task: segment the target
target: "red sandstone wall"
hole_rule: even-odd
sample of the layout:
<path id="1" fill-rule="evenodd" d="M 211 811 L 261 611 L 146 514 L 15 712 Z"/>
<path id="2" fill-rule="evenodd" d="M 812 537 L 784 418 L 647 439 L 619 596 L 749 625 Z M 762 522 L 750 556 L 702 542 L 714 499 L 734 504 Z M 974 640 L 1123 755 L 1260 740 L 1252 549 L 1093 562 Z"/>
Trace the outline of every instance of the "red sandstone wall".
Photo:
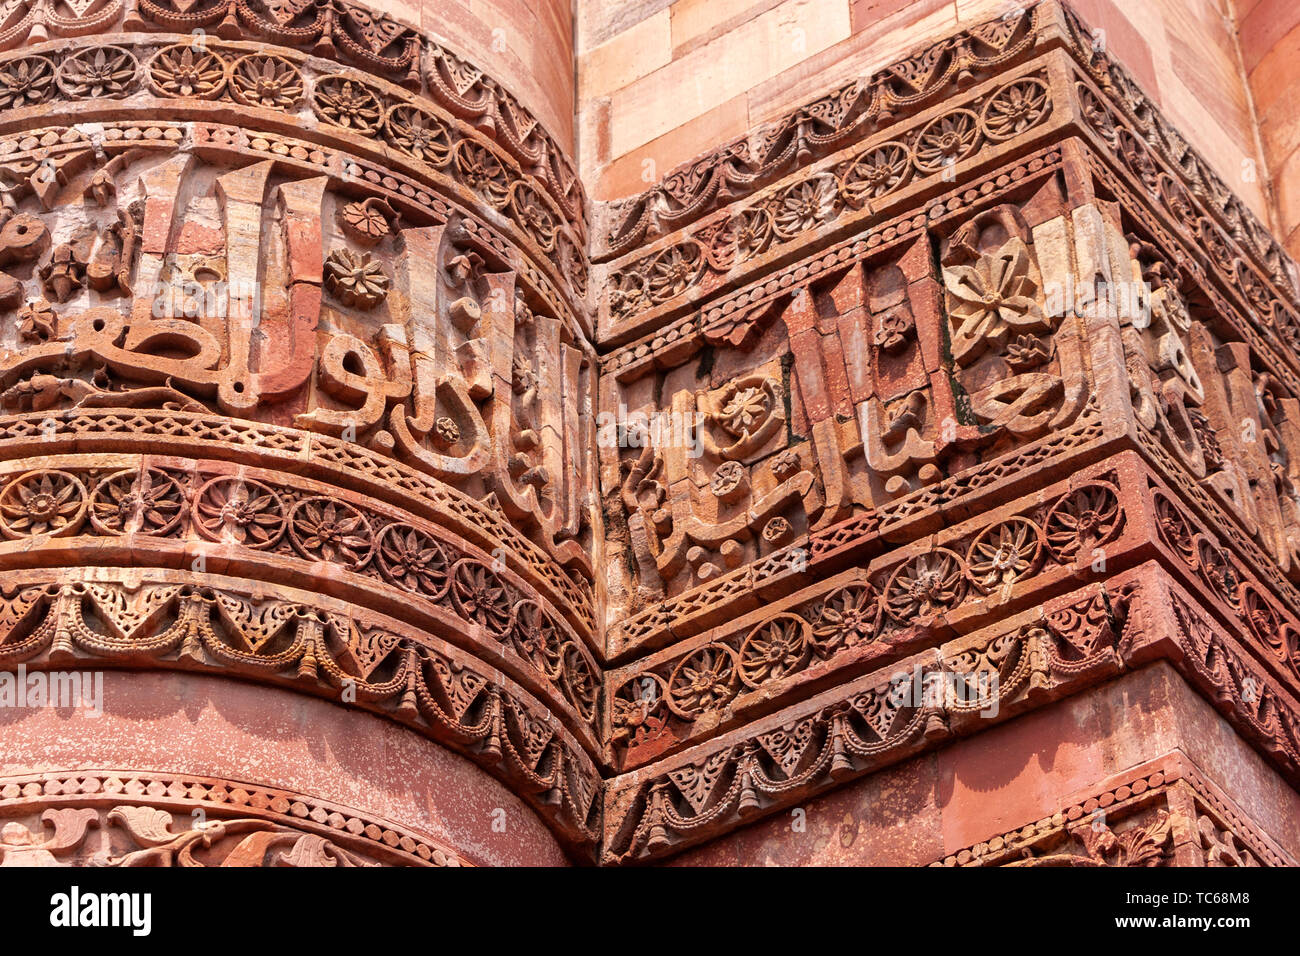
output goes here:
<path id="1" fill-rule="evenodd" d="M 846 78 L 869 74 L 926 42 L 1020 6 L 1004 0 L 577 0 L 577 30 L 580 168 L 591 198 L 613 199 L 635 194 L 676 166 L 815 97 Z M 1268 221 L 1263 169 L 1242 164 L 1259 158 L 1250 105 L 1226 0 L 1076 0 L 1074 7 L 1094 29 L 1102 30 L 1108 48 L 1250 206 Z M 1300 23 L 1300 6 L 1292 0 L 1264 1 L 1260 8 L 1288 8 L 1291 21 Z M 1299 196 L 1289 223 L 1300 221 Z M 1289 37 L 1292 52 L 1300 42 L 1299 32 Z"/>
<path id="2" fill-rule="evenodd" d="M 1300 798 L 1168 664 L 1158 663 L 1096 689 L 874 775 L 802 805 L 801 830 L 792 829 L 795 818 L 789 810 L 673 859 L 673 865 L 926 865 L 1064 813 L 1072 819 L 1112 805 L 1119 787 L 1160 786 L 1160 779 L 1184 775 L 1200 778 L 1201 786 L 1252 817 L 1267 837 L 1292 856 L 1300 852 Z"/>
<path id="3" fill-rule="evenodd" d="M 197 807 L 214 814 L 222 802 L 198 800 L 176 784 L 196 778 L 227 782 L 228 791 L 243 783 L 255 794 L 259 785 L 296 792 L 309 802 L 325 801 L 368 820 L 405 827 L 453 849 L 464 861 L 477 865 L 567 865 L 566 857 L 543 822 L 506 787 L 465 758 L 390 721 L 298 693 L 229 680 L 184 674 L 105 672 L 102 715 L 96 717 L 76 708 L 0 708 L 0 775 L 6 777 L 74 771 L 94 780 L 105 770 L 124 783 L 156 773 L 177 800 L 181 818 Z M 93 789 L 81 788 L 87 801 L 112 789 L 101 783 Z M 11 797 L 0 788 L 0 802 Z M 128 803 L 129 789 L 119 799 Z"/>

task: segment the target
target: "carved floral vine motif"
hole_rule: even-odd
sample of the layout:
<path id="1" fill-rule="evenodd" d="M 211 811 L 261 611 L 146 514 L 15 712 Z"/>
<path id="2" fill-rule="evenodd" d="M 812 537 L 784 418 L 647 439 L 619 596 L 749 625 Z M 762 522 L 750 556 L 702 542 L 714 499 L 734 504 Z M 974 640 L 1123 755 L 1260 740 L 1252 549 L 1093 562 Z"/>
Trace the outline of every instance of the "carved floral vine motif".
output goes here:
<path id="1" fill-rule="evenodd" d="M 997 64 L 1010 64 L 1030 50 L 1042 15 L 1037 7 L 1017 10 L 1014 16 L 975 26 L 969 32 L 943 39 L 919 55 L 889 65 L 868 78 L 827 93 L 745 139 L 720 146 L 706 156 L 669 173 L 662 182 L 624 204 L 605 238 L 611 253 L 620 254 L 647 239 L 686 225 L 719 204 L 719 197 L 744 195 L 771 179 L 827 154 L 875 123 L 882 126 L 941 99 L 974 70 Z M 1017 87 L 1002 96 L 992 118 L 998 131 L 1025 121 L 1037 99 L 1034 88 Z M 884 174 L 882 181 L 898 174 Z"/>
<path id="2" fill-rule="evenodd" d="M 824 226 L 900 188 L 910 178 L 942 175 L 983 146 L 1015 135 L 1044 121 L 1052 105 L 1045 82 L 1035 78 L 1010 83 L 976 104 L 984 115 L 963 107 L 946 113 L 908 135 L 905 142 L 884 142 L 827 171 L 814 172 L 733 213 L 724 225 L 709 225 L 656 253 L 626 261 L 611 272 L 610 318 L 622 322 L 693 291 L 710 272 L 723 273 L 757 258 L 779 244 L 806 241 Z"/>

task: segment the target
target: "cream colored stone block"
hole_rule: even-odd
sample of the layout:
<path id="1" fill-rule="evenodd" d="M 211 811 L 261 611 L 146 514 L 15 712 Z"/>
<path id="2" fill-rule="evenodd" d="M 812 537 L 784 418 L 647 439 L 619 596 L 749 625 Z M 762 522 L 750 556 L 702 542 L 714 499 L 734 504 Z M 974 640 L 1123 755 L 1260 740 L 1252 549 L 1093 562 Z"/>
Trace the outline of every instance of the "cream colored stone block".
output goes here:
<path id="1" fill-rule="evenodd" d="M 617 158 L 696 116 L 847 37 L 850 31 L 848 5 L 825 6 L 817 0 L 789 0 L 781 5 L 723 35 L 611 96 L 611 154 Z"/>
<path id="2" fill-rule="evenodd" d="M 601 45 L 580 56 L 578 63 L 579 94 L 581 98 L 598 97 L 615 91 L 669 63 L 672 55 L 670 9 L 665 9 L 640 22 Z"/>

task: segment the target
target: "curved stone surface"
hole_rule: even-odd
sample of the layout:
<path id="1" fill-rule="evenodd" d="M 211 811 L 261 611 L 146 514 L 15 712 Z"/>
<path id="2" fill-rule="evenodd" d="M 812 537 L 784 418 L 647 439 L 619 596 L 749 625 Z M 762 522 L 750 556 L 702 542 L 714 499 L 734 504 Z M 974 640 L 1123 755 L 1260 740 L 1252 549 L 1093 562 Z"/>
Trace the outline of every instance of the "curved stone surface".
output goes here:
<path id="1" fill-rule="evenodd" d="M 255 684 L 186 674 L 109 672 L 103 675 L 102 716 L 71 708 L 6 708 L 0 715 L 0 735 L 6 760 L 0 767 L 0 808 L 8 821 L 26 808 L 97 808 L 102 819 L 116 807 L 150 807 L 171 813 L 174 833 L 190 829 L 195 811 L 213 820 L 256 818 L 280 827 L 318 835 L 363 861 L 402 865 L 563 865 L 565 854 L 534 812 L 502 785 L 463 758 L 390 723 L 345 706 Z M 93 833 L 76 855 L 92 856 L 100 849 Z M 114 855 L 145 848 L 118 842 Z M 101 821 L 101 836 L 113 829 Z"/>
<path id="2" fill-rule="evenodd" d="M 929 801 L 903 857 L 956 864 L 1286 862 L 1300 853 L 1293 833 L 1265 840 L 1252 821 L 1284 817 L 1300 763 L 1300 286 L 1284 250 L 1068 7 L 1045 1 L 949 35 L 706 155 L 630 202 L 588 209 L 565 153 L 568 131 L 539 124 L 566 96 L 534 54 L 528 105 L 460 55 L 484 40 L 449 10 L 417 29 L 343 0 L 268 5 L 259 0 L 22 0 L 0 22 L 0 739 L 4 861 L 233 865 L 536 864 L 810 858 L 769 846 L 781 814 L 843 806 L 836 787 L 872 793 L 923 762 L 957 769 L 947 795 L 1015 768 L 971 763 L 1001 734 L 1067 751 L 1058 702 L 1087 713 L 1109 686 L 1158 686 L 1168 700 L 1196 691 L 1222 715 L 1207 775 L 1247 762 L 1267 797 L 1235 805 L 1178 761 L 1194 738 L 1170 732 L 1139 775 L 1096 748 L 1022 783 L 1054 797 L 1006 800 L 1006 815 L 981 816 Z M 104 716 L 32 704 L 28 685 L 56 694 L 100 676 Z M 1105 801 L 1122 806 L 1105 838 L 1076 824 Z M 504 23 L 553 20 L 558 7 L 505 4 Z M 1181 696 L 1165 713 L 1179 727 L 1207 724 Z"/>
<path id="3" fill-rule="evenodd" d="M 337 861 L 535 863 L 592 855 L 599 827 L 601 642 L 593 578 L 592 453 L 586 436 L 594 387 L 583 196 L 568 155 L 572 99 L 529 72 L 530 106 L 463 56 L 466 46 L 352 3 L 108 1 L 63 6 L 39 0 L 11 9 L 0 33 L 0 312 L 0 563 L 6 573 L 0 659 L 40 680 L 109 668 L 107 714 L 98 724 L 37 729 L 33 716 L 13 726 L 47 746 L 11 761 L 26 771 L 199 775 L 164 787 L 253 785 L 282 790 L 334 820 L 357 812 L 363 831 L 400 832 L 403 848 L 344 834 L 328 845 L 225 813 L 223 827 L 265 834 L 244 848 L 223 837 L 216 848 L 241 860 L 258 849 Z M 148 802 L 153 782 L 119 791 L 137 803 L 95 803 L 109 856 L 127 854 L 145 816 L 178 807 Z M 118 668 L 201 671 L 240 679 L 229 686 L 182 674 L 122 674 Z M 559 116 L 561 129 L 544 128 L 529 108 Z M 517 7 L 519 25 L 556 13 Z M 325 734 L 356 752 L 318 748 Z M 288 707 L 293 720 L 257 722 Z M 181 704 L 197 687 L 210 699 Z"/>

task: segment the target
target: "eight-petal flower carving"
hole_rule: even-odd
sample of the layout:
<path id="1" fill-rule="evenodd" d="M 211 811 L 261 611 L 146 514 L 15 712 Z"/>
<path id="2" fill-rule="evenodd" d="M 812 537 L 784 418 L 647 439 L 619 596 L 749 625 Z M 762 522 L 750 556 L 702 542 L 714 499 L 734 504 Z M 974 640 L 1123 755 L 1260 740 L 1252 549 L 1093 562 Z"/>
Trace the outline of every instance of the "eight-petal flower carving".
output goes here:
<path id="1" fill-rule="evenodd" d="M 994 253 L 982 255 L 973 266 L 955 265 L 944 268 L 943 278 L 950 297 L 951 348 L 954 360 L 960 365 L 968 365 L 990 348 L 1003 346 L 1011 332 L 1041 331 L 1049 326 L 1036 300 L 1037 286 L 1029 272 L 1029 255 L 1024 243 L 1018 239 L 1011 239 Z"/>

